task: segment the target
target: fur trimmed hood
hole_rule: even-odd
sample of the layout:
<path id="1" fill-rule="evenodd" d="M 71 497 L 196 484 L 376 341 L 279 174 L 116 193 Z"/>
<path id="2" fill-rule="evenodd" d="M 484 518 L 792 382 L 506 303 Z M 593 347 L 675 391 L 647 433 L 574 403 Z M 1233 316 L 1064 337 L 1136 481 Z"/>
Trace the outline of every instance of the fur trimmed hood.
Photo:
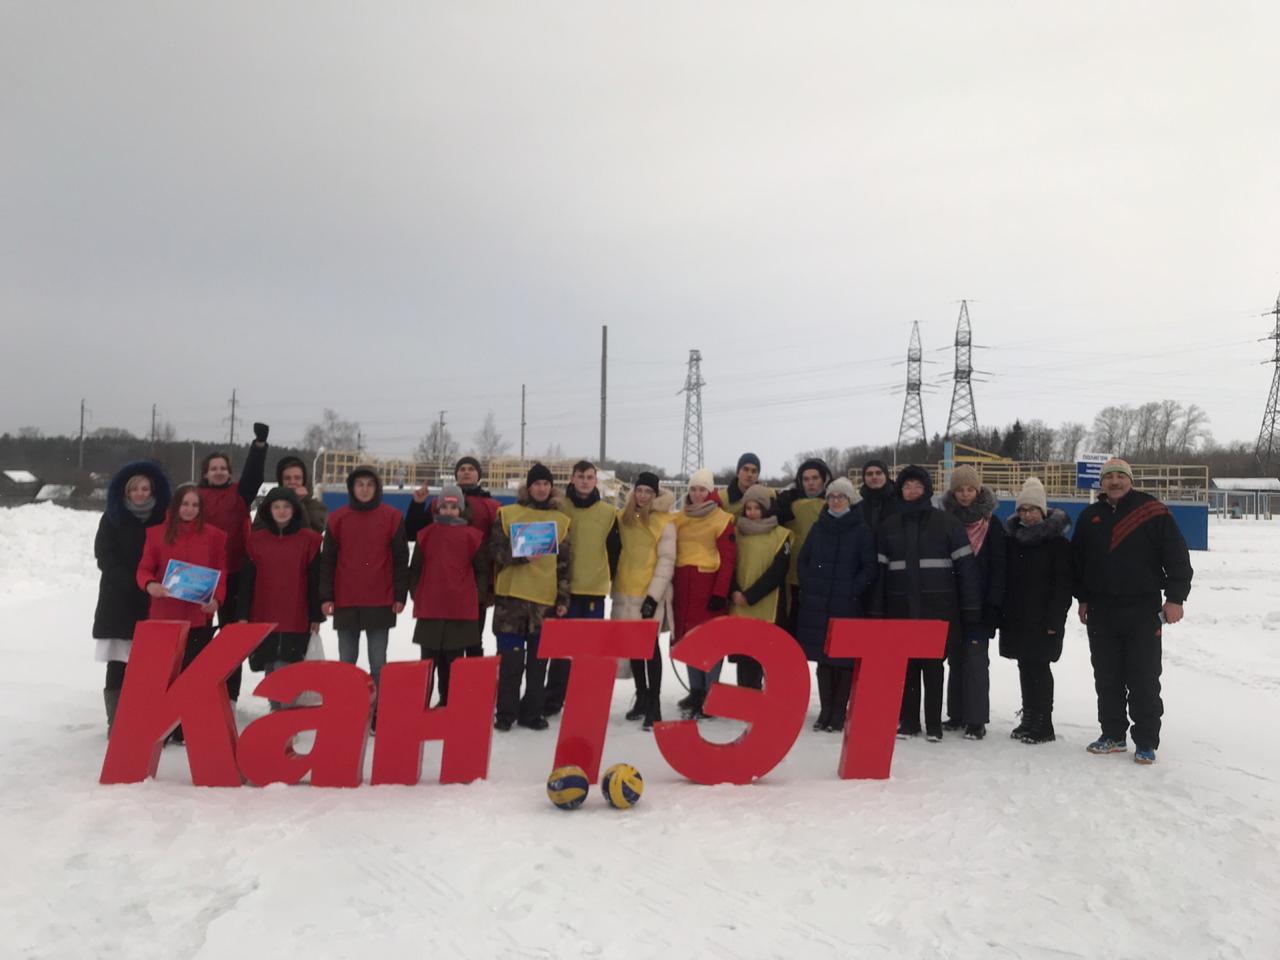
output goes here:
<path id="1" fill-rule="evenodd" d="M 533 501 L 528 492 L 527 483 L 521 482 L 516 491 L 516 500 L 519 504 L 537 509 L 549 509 L 560 510 L 563 504 L 562 491 L 553 486 L 551 493 L 547 500 L 540 504 Z"/>
<path id="2" fill-rule="evenodd" d="M 159 464 L 153 461 L 135 461 L 124 465 L 113 476 L 108 487 L 106 501 L 106 514 L 112 523 L 119 524 L 126 518 L 133 519 L 124 505 L 125 488 L 129 479 L 136 475 L 146 476 L 151 482 L 155 505 L 146 525 L 151 525 L 162 522 L 165 518 L 172 494 L 169 482 Z"/>
<path id="3" fill-rule="evenodd" d="M 1070 517 L 1061 509 L 1051 508 L 1043 522 L 1029 526 L 1024 525 L 1016 514 L 1010 517 L 1006 523 L 1006 530 L 1019 544 L 1034 545 L 1056 537 L 1065 537 L 1072 524 Z"/>
<path id="4" fill-rule="evenodd" d="M 954 491 L 949 490 L 942 495 L 942 507 L 963 522 L 967 524 L 976 522 L 991 516 L 998 505 L 998 501 L 992 488 L 984 484 L 979 489 L 977 497 L 971 505 L 967 507 L 961 506 L 956 499 Z"/>

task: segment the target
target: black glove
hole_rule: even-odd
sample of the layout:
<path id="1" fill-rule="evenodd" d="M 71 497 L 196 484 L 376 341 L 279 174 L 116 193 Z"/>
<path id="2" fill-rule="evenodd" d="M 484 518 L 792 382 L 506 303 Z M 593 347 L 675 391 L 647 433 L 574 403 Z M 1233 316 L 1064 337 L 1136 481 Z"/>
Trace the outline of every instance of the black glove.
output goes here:
<path id="1" fill-rule="evenodd" d="M 652 618 L 656 612 L 657 608 L 657 601 L 651 596 L 646 596 L 641 606 L 640 610 L 641 618 L 646 620 Z"/>
<path id="2" fill-rule="evenodd" d="M 265 444 L 268 438 L 269 428 L 267 424 L 260 422 L 255 422 L 253 425 L 255 440 Z"/>
<path id="3" fill-rule="evenodd" d="M 713 595 L 708 601 L 707 608 L 714 612 L 720 612 L 727 608 L 727 598 Z"/>

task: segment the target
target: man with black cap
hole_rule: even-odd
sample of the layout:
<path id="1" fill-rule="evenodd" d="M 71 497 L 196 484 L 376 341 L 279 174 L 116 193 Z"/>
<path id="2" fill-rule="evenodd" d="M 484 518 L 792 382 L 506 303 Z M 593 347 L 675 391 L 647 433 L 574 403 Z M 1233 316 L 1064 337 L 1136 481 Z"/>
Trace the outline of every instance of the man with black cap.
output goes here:
<path id="1" fill-rule="evenodd" d="M 901 505 L 896 486 L 889 476 L 889 467 L 883 460 L 872 459 L 865 462 L 861 469 L 862 482 L 859 492 L 861 498 L 858 505 L 865 523 L 874 534 L 883 520 L 897 511 Z"/>
<path id="2" fill-rule="evenodd" d="M 746 491 L 758 482 L 761 470 L 761 464 L 757 455 L 751 452 L 741 454 L 737 462 L 736 475 L 726 486 L 723 508 L 732 515 L 735 519 L 741 515 L 744 504 L 743 498 Z M 777 495 L 772 489 L 768 488 L 768 496 L 772 499 Z"/>
<path id="3" fill-rule="evenodd" d="M 1169 509 L 1155 497 L 1133 489 L 1132 469 L 1126 461 L 1113 457 L 1101 467 L 1102 496 L 1080 514 L 1072 540 L 1078 615 L 1087 626 L 1102 735 L 1086 748 L 1093 754 L 1126 752 L 1130 716 L 1137 764 L 1154 764 L 1160 741 L 1161 717 L 1162 625 L 1180 622 L 1193 575 L 1188 548 Z"/>
<path id="4" fill-rule="evenodd" d="M 538 462 L 529 469 L 525 485 L 518 491 L 516 503 L 500 508 L 490 536 L 491 556 L 497 566 L 493 627 L 501 660 L 494 729 L 508 732 L 514 723 L 535 730 L 547 730 L 548 724 L 543 715 L 547 661 L 538 657 L 538 646 L 543 620 L 549 616 L 565 617 L 570 599 L 570 546 L 568 538 L 571 521 L 559 508 L 549 468 Z M 513 554 L 512 534 L 515 524 L 554 522 L 556 552 L 533 556 Z M 523 697 L 519 693 L 523 676 L 525 691 Z"/>
<path id="5" fill-rule="evenodd" d="M 982 616 L 982 599 L 978 572 L 965 526 L 950 513 L 932 506 L 932 479 L 927 469 L 909 464 L 898 475 L 897 486 L 902 499 L 901 510 L 882 521 L 876 536 L 880 574 L 873 610 L 890 618 L 946 620 L 949 625 L 949 646 L 960 639 L 964 624 L 979 624 Z M 921 685 L 923 680 L 926 735 L 930 742 L 942 740 L 943 658 L 909 660 L 899 727 L 899 737 L 920 734 Z"/>

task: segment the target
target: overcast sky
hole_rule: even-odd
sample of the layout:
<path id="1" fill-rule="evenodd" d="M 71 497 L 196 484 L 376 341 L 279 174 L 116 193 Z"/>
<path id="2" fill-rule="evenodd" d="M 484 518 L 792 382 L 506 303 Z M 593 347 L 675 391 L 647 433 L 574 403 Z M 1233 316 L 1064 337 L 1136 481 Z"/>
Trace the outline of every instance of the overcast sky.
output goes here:
<path id="1" fill-rule="evenodd" d="M 600 325 L 609 324 L 609 455 L 679 467 L 687 351 L 702 350 L 707 464 L 719 468 L 751 448 L 771 472 L 801 448 L 892 441 L 897 435 L 909 324 L 920 321 L 934 392 L 924 398 L 929 432 L 945 428 L 958 301 L 968 297 L 984 382 L 974 386 L 979 422 L 1090 420 L 1099 406 L 1172 397 L 1206 407 L 1217 439 L 1255 439 L 1271 379 L 1268 311 L 1280 290 L 1280 5 L 1273 3 L 592 3 L 0 3 L 0 295 L 5 347 L 0 364 L 0 428 L 75 432 L 81 395 L 92 411 L 91 424 L 147 432 L 152 402 L 183 437 L 225 436 L 228 397 L 237 388 L 244 420 L 266 419 L 280 441 L 296 440 L 327 406 L 362 424 L 371 452 L 407 456 L 440 409 L 463 444 L 493 408 L 501 432 L 518 441 L 521 383 L 528 383 L 528 451 L 559 443 L 567 455 L 598 453 Z"/>

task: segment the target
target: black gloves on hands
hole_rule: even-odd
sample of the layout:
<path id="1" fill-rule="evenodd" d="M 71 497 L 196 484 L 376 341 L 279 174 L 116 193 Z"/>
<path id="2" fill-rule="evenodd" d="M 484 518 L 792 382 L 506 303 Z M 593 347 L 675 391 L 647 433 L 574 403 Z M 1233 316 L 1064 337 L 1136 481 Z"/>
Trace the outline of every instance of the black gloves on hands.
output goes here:
<path id="1" fill-rule="evenodd" d="M 269 428 L 267 424 L 260 422 L 256 422 L 252 425 L 256 442 L 266 443 L 268 438 Z"/>
<path id="2" fill-rule="evenodd" d="M 657 608 L 657 601 L 651 596 L 646 596 L 641 606 L 640 610 L 641 618 L 646 620 L 652 618 L 656 612 Z"/>

